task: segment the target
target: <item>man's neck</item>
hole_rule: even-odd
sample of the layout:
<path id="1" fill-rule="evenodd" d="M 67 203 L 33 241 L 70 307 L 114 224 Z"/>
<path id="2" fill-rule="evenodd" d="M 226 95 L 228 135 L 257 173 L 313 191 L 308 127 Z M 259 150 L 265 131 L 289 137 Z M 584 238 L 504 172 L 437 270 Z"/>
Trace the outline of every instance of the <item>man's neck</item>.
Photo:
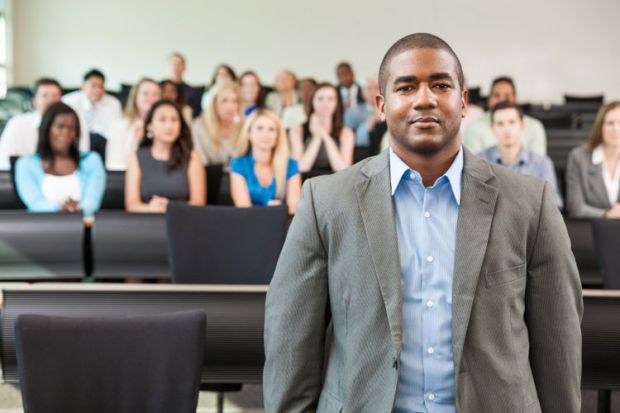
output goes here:
<path id="1" fill-rule="evenodd" d="M 392 143 L 392 148 L 397 156 L 410 168 L 416 171 L 421 175 L 424 186 L 428 187 L 433 185 L 437 179 L 446 173 L 454 161 L 460 149 L 460 139 L 456 139 L 438 152 L 433 154 L 422 154 L 413 152 L 402 148 L 396 144 Z"/>
<path id="2" fill-rule="evenodd" d="M 506 146 L 498 145 L 498 150 L 502 163 L 509 165 L 513 164 L 517 159 L 521 151 L 522 147 L 519 143 L 514 145 Z"/>

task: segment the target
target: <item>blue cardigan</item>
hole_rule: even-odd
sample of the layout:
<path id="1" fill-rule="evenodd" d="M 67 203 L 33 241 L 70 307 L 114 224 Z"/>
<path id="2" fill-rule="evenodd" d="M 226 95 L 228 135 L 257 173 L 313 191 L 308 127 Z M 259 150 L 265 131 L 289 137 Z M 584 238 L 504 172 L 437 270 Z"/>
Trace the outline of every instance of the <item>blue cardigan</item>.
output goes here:
<path id="1" fill-rule="evenodd" d="M 45 175 L 40 156 L 37 154 L 28 156 L 23 156 L 18 159 L 15 168 L 15 183 L 18 194 L 30 212 L 55 212 L 60 210 L 61 205 L 51 202 L 44 197 L 42 191 L 42 183 Z M 85 216 L 92 216 L 100 207 L 105 188 L 106 175 L 103 163 L 100 156 L 94 152 L 85 152 L 80 154 L 80 162 L 76 171 L 81 187 L 81 199 L 79 206 Z"/>

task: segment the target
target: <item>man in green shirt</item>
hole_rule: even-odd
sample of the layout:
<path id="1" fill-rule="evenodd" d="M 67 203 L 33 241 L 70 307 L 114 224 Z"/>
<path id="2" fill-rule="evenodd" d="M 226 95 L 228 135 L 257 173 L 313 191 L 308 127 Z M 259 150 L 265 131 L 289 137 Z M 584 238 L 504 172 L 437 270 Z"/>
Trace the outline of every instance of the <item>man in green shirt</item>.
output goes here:
<path id="1" fill-rule="evenodd" d="M 473 122 L 465 129 L 464 134 L 463 143 L 468 149 L 474 153 L 478 153 L 497 144 L 497 142 L 492 130 L 491 119 L 491 113 L 488 109 L 481 118 Z M 524 147 L 537 153 L 542 155 L 546 155 L 546 135 L 544 127 L 540 121 L 529 116 L 525 115 L 523 119 L 524 125 L 523 133 L 521 139 Z M 491 91 L 487 101 L 488 108 L 492 108 L 498 103 L 504 101 L 516 103 L 516 89 L 513 80 L 508 77 L 499 77 L 494 79 L 491 87 Z"/>

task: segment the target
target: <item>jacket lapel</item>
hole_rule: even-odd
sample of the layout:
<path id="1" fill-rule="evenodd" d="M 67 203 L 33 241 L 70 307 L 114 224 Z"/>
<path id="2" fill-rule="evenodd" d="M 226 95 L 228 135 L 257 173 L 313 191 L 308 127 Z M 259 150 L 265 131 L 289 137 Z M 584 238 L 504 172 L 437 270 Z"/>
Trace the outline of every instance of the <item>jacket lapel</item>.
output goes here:
<path id="1" fill-rule="evenodd" d="M 494 178 L 490 166 L 465 149 L 462 193 L 457 226 L 455 260 L 453 280 L 452 335 L 453 356 L 457 372 L 460 365 L 464 341 L 468 326 L 473 302 L 482 264 L 487 247 L 490 229 L 493 218 L 498 191 L 495 187 L 490 186 L 487 182 Z"/>
<path id="2" fill-rule="evenodd" d="M 390 188 L 389 165 L 388 150 L 372 159 L 362 168 L 360 177 L 356 183 L 356 189 L 360 210 L 365 232 L 370 248 L 372 260 L 386 310 L 389 325 L 397 354 L 399 354 L 402 346 L 402 299 L 400 281 L 400 267 L 394 211 Z"/>
<path id="3" fill-rule="evenodd" d="M 609 203 L 607 192 L 604 181 L 602 173 L 603 164 L 595 164 L 589 163 L 588 170 L 589 180 L 592 192 L 594 193 L 597 199 L 604 200 L 606 204 L 610 207 L 612 206 Z"/>

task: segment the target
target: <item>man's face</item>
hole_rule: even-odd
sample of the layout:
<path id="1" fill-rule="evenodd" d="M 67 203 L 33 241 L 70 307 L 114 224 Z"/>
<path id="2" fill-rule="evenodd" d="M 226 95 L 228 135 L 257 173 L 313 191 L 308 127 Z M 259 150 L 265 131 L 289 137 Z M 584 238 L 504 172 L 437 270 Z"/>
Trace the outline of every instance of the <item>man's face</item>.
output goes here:
<path id="1" fill-rule="evenodd" d="M 61 97 L 61 90 L 55 85 L 42 85 L 39 86 L 35 95 L 33 98 L 33 105 L 36 110 L 41 113 L 44 113 L 47 108 L 52 104 L 60 101 Z"/>
<path id="2" fill-rule="evenodd" d="M 386 120 L 392 137 L 392 146 L 397 153 L 401 151 L 424 155 L 435 155 L 451 144 L 457 147 L 460 123 L 467 99 L 467 91 L 462 91 L 458 83 L 455 59 L 447 52 L 439 49 L 425 48 L 419 48 L 405 51 L 393 57 L 389 64 L 384 96 L 377 96 L 377 104 L 382 118 Z"/>
<path id="3" fill-rule="evenodd" d="M 170 63 L 171 73 L 174 79 L 182 79 L 185 69 L 185 64 L 183 60 L 183 59 L 178 56 L 172 56 L 170 60 Z"/>
<path id="4" fill-rule="evenodd" d="M 352 86 L 354 82 L 354 74 L 352 70 L 348 67 L 346 66 L 341 66 L 337 68 L 337 76 L 339 84 L 344 86 L 348 88 Z"/>
<path id="5" fill-rule="evenodd" d="M 508 101 L 512 103 L 516 103 L 516 98 L 513 87 L 510 83 L 506 82 L 499 82 L 492 89 L 487 101 L 488 107 L 490 108 L 494 107 L 498 103 L 504 101 Z"/>
<path id="6" fill-rule="evenodd" d="M 507 108 L 496 111 L 493 115 L 492 128 L 493 132 L 497 139 L 498 146 L 507 147 L 511 147 L 515 145 L 520 145 L 522 132 L 524 128 L 524 124 L 517 110 L 513 108 Z"/>
<path id="7" fill-rule="evenodd" d="M 82 87 L 83 92 L 90 101 L 94 103 L 100 101 L 103 97 L 105 93 L 104 80 L 97 76 L 90 76 L 84 83 Z"/>
<path id="8" fill-rule="evenodd" d="M 374 106 L 376 101 L 376 97 L 380 95 L 379 81 L 375 78 L 368 78 L 364 90 L 364 96 L 369 105 Z"/>

